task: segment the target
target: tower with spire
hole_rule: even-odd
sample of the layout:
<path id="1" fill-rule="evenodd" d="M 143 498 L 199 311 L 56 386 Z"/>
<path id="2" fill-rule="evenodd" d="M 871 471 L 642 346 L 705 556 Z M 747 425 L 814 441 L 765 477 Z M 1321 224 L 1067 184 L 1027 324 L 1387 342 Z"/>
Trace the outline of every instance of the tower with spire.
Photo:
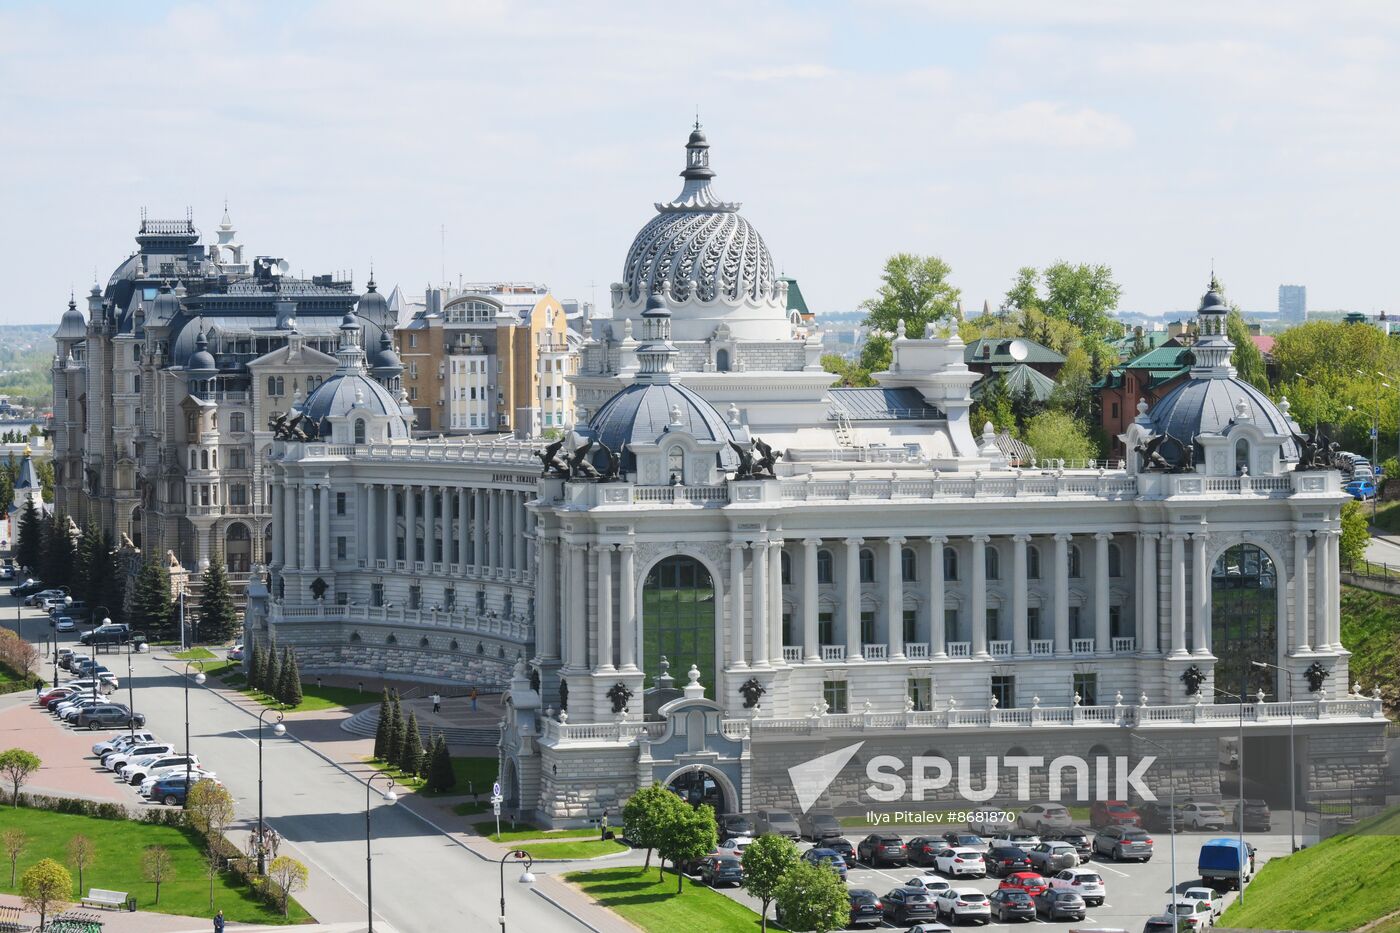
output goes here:
<path id="1" fill-rule="evenodd" d="M 1237 375 L 1232 363 L 1233 344 L 1228 337 L 1227 326 L 1229 308 L 1223 297 L 1223 290 L 1213 272 L 1208 290 L 1201 299 L 1196 318 L 1197 338 L 1191 348 L 1195 361 L 1190 374 L 1195 379 L 1228 378 Z"/>
<path id="2" fill-rule="evenodd" d="M 30 502 L 42 514 L 49 510 L 43 499 L 42 488 L 33 460 L 32 449 L 26 446 L 14 486 L 12 500 L 7 506 L 3 521 L 0 521 L 0 550 L 13 550 L 18 540 L 20 524 L 24 513 Z"/>

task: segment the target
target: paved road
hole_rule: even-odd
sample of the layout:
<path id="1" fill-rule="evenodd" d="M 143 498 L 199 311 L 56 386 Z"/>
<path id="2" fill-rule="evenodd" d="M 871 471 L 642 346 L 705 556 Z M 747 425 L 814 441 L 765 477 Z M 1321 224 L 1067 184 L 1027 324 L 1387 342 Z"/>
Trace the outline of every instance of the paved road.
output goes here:
<path id="1" fill-rule="evenodd" d="M 1367 547 L 1366 554 L 1367 559 L 1376 563 L 1382 563 L 1400 567 L 1400 543 L 1397 543 L 1400 539 L 1392 538 L 1383 539 L 1373 536 Z"/>
<path id="2" fill-rule="evenodd" d="M 301 899 L 322 922 L 358 921 L 365 917 L 365 785 L 288 737 L 277 740 L 268 730 L 264 743 L 265 809 L 269 822 L 313 869 L 312 886 Z M 386 806 L 375 799 L 373 814 L 374 912 L 399 933 L 498 929 L 499 866 L 480 859 L 402 808 Z M 237 797 L 239 817 L 252 821 L 257 815 L 257 719 L 208 690 L 190 686 L 191 748 Z M 182 676 L 158 660 L 159 653 L 133 657 L 136 708 L 148 715 L 148 728 L 183 745 L 184 694 Z M 508 913 L 512 930 L 584 931 L 589 928 L 514 882 L 507 872 Z M 29 611 L 23 623 L 24 635 L 34 641 L 47 638 L 50 631 L 44 618 Z M 0 624 L 13 629 L 16 600 L 0 596 Z M 122 678 L 119 695 L 126 700 L 126 657 L 113 654 L 107 664 Z M 568 869 L 568 866 L 542 866 L 538 874 Z M 60 644 L 76 640 L 73 636 L 60 636 Z"/>

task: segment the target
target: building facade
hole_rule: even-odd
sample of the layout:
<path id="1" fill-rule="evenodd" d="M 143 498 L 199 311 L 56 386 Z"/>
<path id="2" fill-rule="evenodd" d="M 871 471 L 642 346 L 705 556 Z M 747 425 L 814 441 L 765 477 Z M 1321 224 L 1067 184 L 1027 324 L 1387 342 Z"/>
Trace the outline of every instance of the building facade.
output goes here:
<path id="1" fill-rule="evenodd" d="M 1281 322 L 1288 327 L 1305 323 L 1307 310 L 1306 287 L 1301 285 L 1280 285 L 1278 291 L 1278 309 Z"/>
<path id="2" fill-rule="evenodd" d="M 41 484 L 34 464 L 32 450 L 27 446 L 23 452 L 18 474 L 13 487 L 12 501 L 6 504 L 5 513 L 0 518 L 0 553 L 9 553 L 16 547 L 23 516 L 30 504 L 41 515 L 49 513 L 49 505 L 44 502 Z"/>

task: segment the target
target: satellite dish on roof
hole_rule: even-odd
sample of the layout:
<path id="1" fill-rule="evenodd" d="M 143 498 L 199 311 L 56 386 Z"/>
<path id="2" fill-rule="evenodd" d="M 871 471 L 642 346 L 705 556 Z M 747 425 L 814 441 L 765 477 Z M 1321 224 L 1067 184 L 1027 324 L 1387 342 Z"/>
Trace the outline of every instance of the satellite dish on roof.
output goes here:
<path id="1" fill-rule="evenodd" d="M 1008 352 L 1012 359 L 1018 362 L 1025 360 L 1029 353 L 1029 345 L 1023 340 L 1018 338 L 1011 341 L 1008 347 Z"/>
<path id="2" fill-rule="evenodd" d="M 276 267 L 278 272 L 282 275 L 285 275 L 289 272 L 290 266 L 289 262 L 285 260 L 279 260 Z"/>

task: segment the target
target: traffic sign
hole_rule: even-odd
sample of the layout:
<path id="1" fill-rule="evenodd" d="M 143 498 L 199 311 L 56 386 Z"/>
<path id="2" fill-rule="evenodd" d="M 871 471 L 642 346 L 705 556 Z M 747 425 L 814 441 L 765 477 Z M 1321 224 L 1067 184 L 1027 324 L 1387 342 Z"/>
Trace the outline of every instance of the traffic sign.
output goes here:
<path id="1" fill-rule="evenodd" d="M 1378 429 L 1373 426 L 1370 430 L 1369 434 L 1370 438 L 1374 440 L 1378 437 Z"/>
<path id="2" fill-rule="evenodd" d="M 492 789 L 492 796 L 498 797 L 502 796 L 502 790 L 501 786 L 499 782 L 494 782 Z"/>
<path id="3" fill-rule="evenodd" d="M 501 804 L 500 800 L 494 800 L 493 803 L 493 815 L 499 817 L 501 813 Z"/>

